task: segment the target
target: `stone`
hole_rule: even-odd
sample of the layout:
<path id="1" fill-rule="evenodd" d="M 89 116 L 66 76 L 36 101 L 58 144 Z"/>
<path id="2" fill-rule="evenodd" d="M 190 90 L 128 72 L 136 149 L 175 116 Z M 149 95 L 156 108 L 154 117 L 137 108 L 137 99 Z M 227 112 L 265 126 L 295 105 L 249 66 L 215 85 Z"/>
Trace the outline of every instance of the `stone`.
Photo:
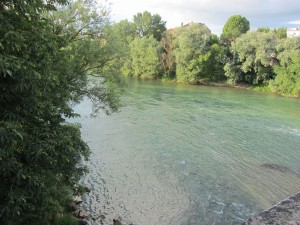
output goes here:
<path id="1" fill-rule="evenodd" d="M 80 196 L 74 196 L 73 198 L 73 202 L 77 205 L 83 202 Z"/>
<path id="2" fill-rule="evenodd" d="M 100 218 L 104 220 L 106 217 L 104 215 L 100 215 Z"/>
<path id="3" fill-rule="evenodd" d="M 88 217 L 89 214 L 85 211 L 83 210 L 79 210 L 78 215 L 77 213 L 77 218 L 83 219 L 87 217 Z"/>
<path id="4" fill-rule="evenodd" d="M 85 186 L 85 188 L 84 186 L 85 192 L 89 193 L 91 191 L 90 188 L 89 188 Z"/>
<path id="5" fill-rule="evenodd" d="M 120 221 L 116 219 L 113 219 L 113 225 L 122 225 Z"/>
<path id="6" fill-rule="evenodd" d="M 88 225 L 88 222 L 87 221 L 82 219 L 78 219 L 77 222 L 78 225 Z"/>
<path id="7" fill-rule="evenodd" d="M 259 166 L 270 169 L 283 173 L 295 173 L 287 167 L 282 165 L 280 165 L 273 163 L 264 163 Z"/>
<path id="8" fill-rule="evenodd" d="M 77 210 L 77 206 L 76 206 L 75 202 L 71 202 L 69 205 L 69 209 L 72 213 L 73 212 Z"/>
<path id="9" fill-rule="evenodd" d="M 94 221 L 98 220 L 100 217 L 103 221 L 106 217 L 104 215 L 100 215 L 91 219 L 95 220 Z"/>
<path id="10" fill-rule="evenodd" d="M 253 217 L 242 223 L 241 225 L 266 225 L 270 224 L 283 225 L 300 225 L 300 192 L 280 202 L 272 207 Z"/>

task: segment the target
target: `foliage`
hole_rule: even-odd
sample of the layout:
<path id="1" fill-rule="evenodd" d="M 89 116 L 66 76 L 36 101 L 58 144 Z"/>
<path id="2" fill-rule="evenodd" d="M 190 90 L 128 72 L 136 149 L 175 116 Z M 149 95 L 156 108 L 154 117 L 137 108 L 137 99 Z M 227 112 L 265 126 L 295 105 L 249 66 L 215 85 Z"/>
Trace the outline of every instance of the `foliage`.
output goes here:
<path id="1" fill-rule="evenodd" d="M 225 74 L 228 78 L 230 83 L 243 82 L 253 84 L 266 84 L 274 76 L 272 67 L 275 62 L 276 64 L 276 46 L 277 40 L 272 33 L 253 32 L 249 32 L 244 34 L 238 38 L 232 43 L 231 50 L 233 56 L 226 64 L 224 68 L 225 70 Z"/>
<path id="2" fill-rule="evenodd" d="M 274 70 L 277 75 L 274 80 L 270 83 L 274 91 L 285 94 L 296 96 L 300 96 L 300 40 L 299 36 L 294 38 L 290 38 L 281 40 L 277 47 L 279 64 L 275 66 Z"/>
<path id="3" fill-rule="evenodd" d="M 179 82 L 185 82 L 193 84 L 199 82 L 206 72 L 204 69 L 204 65 L 207 60 L 209 56 L 205 54 L 209 51 L 210 31 L 205 25 L 193 23 L 190 25 L 174 29 L 174 51 L 176 66 L 176 77 Z"/>
<path id="4" fill-rule="evenodd" d="M 96 110 L 102 108 L 109 112 L 117 110 L 118 102 L 114 94 L 110 79 L 109 67 L 115 60 L 111 54 L 109 46 L 101 37 L 102 30 L 107 19 L 107 12 L 94 11 L 100 9 L 91 1 L 73 1 L 68 6 L 60 4 L 66 2 L 62 0 L 52 1 L 21 1 L 5 0 L 0 2 L 0 19 L 1 23 L 0 38 L 0 106 L 0 223 L 9 225 L 20 224 L 50 224 L 53 218 L 60 212 L 64 210 L 64 205 L 68 202 L 71 192 L 71 188 L 78 180 L 86 169 L 80 163 L 83 159 L 87 159 L 89 154 L 89 148 L 81 138 L 79 127 L 66 121 L 67 118 L 76 116 L 71 107 L 71 102 L 78 102 L 84 96 L 88 96 L 97 105 Z M 88 75 L 100 75 L 101 85 L 89 85 Z M 57 5 L 59 10 L 53 11 Z"/>
<path id="5" fill-rule="evenodd" d="M 206 61 L 204 61 L 203 66 L 204 66 L 203 73 L 203 77 L 208 81 L 222 81 L 226 80 L 226 78 L 224 74 L 224 67 L 226 60 L 227 50 L 228 49 L 216 43 L 212 45 L 211 45 L 209 50 L 206 54 L 204 58 L 206 58 Z"/>
<path id="6" fill-rule="evenodd" d="M 267 33 L 271 31 L 272 30 L 268 27 L 261 27 L 257 29 L 257 32 L 262 32 Z"/>
<path id="7" fill-rule="evenodd" d="M 57 218 L 55 219 L 54 224 L 55 225 L 78 225 L 78 222 L 77 221 L 73 216 L 69 215 L 64 215 L 63 217 Z"/>
<path id="8" fill-rule="evenodd" d="M 128 20 L 123 20 L 118 23 L 112 24 L 114 25 L 108 24 L 106 27 L 103 35 L 106 41 L 106 48 L 110 50 L 109 54 L 106 54 L 113 59 L 116 59 L 113 61 L 111 60 L 109 65 L 108 68 L 109 71 L 115 70 L 114 74 L 120 74 L 123 67 L 124 70 L 124 65 L 130 56 L 130 48 L 129 44 L 134 40 L 135 36 L 135 32 L 134 27 L 132 23 L 128 22 Z"/>
<path id="9" fill-rule="evenodd" d="M 131 40 L 132 42 L 135 37 L 135 32 L 136 32 L 134 24 L 130 22 L 126 19 L 127 20 L 122 20 L 112 25 L 107 26 L 106 29 L 107 29 L 105 33 L 109 34 L 111 38 L 115 38 L 117 39 L 124 44 L 130 45 Z"/>
<path id="10" fill-rule="evenodd" d="M 288 38 L 287 37 L 287 29 L 286 27 L 283 27 L 275 29 L 274 28 L 273 32 L 278 39 Z"/>
<path id="11" fill-rule="evenodd" d="M 250 23 L 246 18 L 241 16 L 242 15 L 233 15 L 228 19 L 223 28 L 223 31 L 221 36 L 223 40 L 227 41 L 228 40 L 233 40 L 238 37 L 242 34 L 248 32 L 246 31 L 250 30 Z"/>
<path id="12" fill-rule="evenodd" d="M 146 36 L 141 38 L 137 36 L 130 44 L 130 58 L 124 66 L 123 72 L 128 76 L 132 76 L 151 79 L 158 78 L 161 74 L 162 66 L 160 58 L 161 51 L 161 47 L 159 42 L 152 36 Z"/>
<path id="13" fill-rule="evenodd" d="M 163 49 L 162 56 L 162 62 L 164 73 L 164 77 L 170 79 L 174 78 L 176 75 L 175 59 L 174 52 L 173 34 L 171 31 L 168 31 L 164 32 L 161 42 L 162 47 Z"/>
<path id="14" fill-rule="evenodd" d="M 144 13 L 137 13 L 133 18 L 133 22 L 137 36 L 140 37 L 149 36 L 153 35 L 154 38 L 158 41 L 160 41 L 162 37 L 163 32 L 166 31 L 166 22 L 162 20 L 160 15 L 156 14 L 152 15 L 150 12 L 146 11 L 142 12 Z"/>
<path id="15" fill-rule="evenodd" d="M 283 27 L 271 30 L 270 28 L 266 27 L 262 27 L 257 29 L 258 32 L 262 32 L 266 33 L 271 32 L 276 36 L 276 38 L 280 39 L 287 38 L 287 28 Z"/>
<path id="16" fill-rule="evenodd" d="M 161 40 L 163 32 L 166 30 L 165 23 L 157 13 L 153 15 L 147 11 L 134 15 L 132 23 L 127 20 L 123 20 L 112 25 L 108 25 L 105 30 L 104 36 L 114 44 L 108 49 L 114 49 L 114 53 L 118 59 L 115 65 L 125 76 L 133 76 L 149 78 L 156 78 L 161 75 L 162 65 L 160 53 L 161 53 L 161 47 L 158 41 Z M 140 69 L 139 66 L 143 66 Z M 150 54 L 147 53 L 148 50 Z M 149 70 L 153 69 L 153 71 Z"/>

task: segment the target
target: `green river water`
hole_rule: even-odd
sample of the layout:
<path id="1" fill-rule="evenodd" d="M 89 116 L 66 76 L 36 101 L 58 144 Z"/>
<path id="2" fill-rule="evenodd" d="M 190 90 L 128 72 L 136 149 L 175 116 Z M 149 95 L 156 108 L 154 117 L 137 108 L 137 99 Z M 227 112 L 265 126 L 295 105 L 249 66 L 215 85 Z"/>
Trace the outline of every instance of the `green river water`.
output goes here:
<path id="1" fill-rule="evenodd" d="M 92 150 L 91 159 L 87 164 L 90 171 L 82 181 L 91 188 L 91 193 L 85 196 L 85 207 L 94 215 L 106 215 L 105 221 L 112 223 L 112 218 L 120 218 L 123 224 L 150 225 L 224 225 L 239 224 L 249 217 L 300 190 L 300 100 L 259 93 L 233 88 L 194 86 L 188 86 L 156 81 L 144 81 L 134 80 L 129 82 L 122 98 L 124 105 L 120 112 L 109 116 L 100 113 L 96 118 L 90 118 L 91 106 L 89 102 L 83 102 L 74 109 L 81 114 L 82 135 Z M 102 224 L 98 221 L 94 224 Z"/>

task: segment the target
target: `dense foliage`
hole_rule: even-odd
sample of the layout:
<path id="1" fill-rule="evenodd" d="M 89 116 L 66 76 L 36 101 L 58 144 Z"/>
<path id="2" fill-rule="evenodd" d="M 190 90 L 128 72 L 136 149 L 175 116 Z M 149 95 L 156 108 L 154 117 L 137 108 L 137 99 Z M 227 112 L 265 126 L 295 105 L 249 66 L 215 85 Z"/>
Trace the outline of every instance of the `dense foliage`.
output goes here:
<path id="1" fill-rule="evenodd" d="M 233 15 L 228 19 L 223 28 L 222 39 L 227 40 L 233 41 L 234 39 L 238 37 L 242 34 L 248 32 L 246 31 L 250 30 L 250 23 L 246 18 L 241 16 L 242 15 Z"/>
<path id="2" fill-rule="evenodd" d="M 229 18 L 224 26 L 220 40 L 217 35 L 212 34 L 207 26 L 201 23 L 191 23 L 171 29 L 165 31 L 164 23 L 157 14 L 153 15 L 147 12 L 135 14 L 132 23 L 126 20 L 112 25 L 111 30 L 112 38 L 117 38 L 123 49 L 123 56 L 119 60 L 123 66 L 121 70 L 127 76 L 146 78 L 152 78 L 175 79 L 180 82 L 195 84 L 211 82 L 226 82 L 230 84 L 256 85 L 263 86 L 267 89 L 286 95 L 299 96 L 299 91 L 299 38 L 287 38 L 287 29 L 283 27 L 275 29 L 264 27 L 260 28 L 255 31 L 250 31 L 250 22 L 244 17 L 240 15 L 234 15 Z M 155 43 L 154 39 L 161 42 Z M 155 23 L 149 21 L 161 21 Z"/>
<path id="3" fill-rule="evenodd" d="M 77 116 L 72 109 L 72 103 L 76 103 L 86 96 L 94 103 L 95 111 L 102 109 L 109 113 L 117 110 L 119 105 L 116 86 L 119 78 L 116 74 L 122 73 L 129 76 L 151 79 L 158 78 L 165 78 L 193 84 L 209 82 L 228 82 L 233 84 L 262 85 L 282 94 L 300 96 L 300 38 L 287 38 L 285 27 L 273 30 L 265 28 L 249 32 L 249 21 L 244 17 L 237 15 L 230 17 L 224 27 L 221 40 L 210 32 L 209 28 L 203 24 L 193 23 L 167 30 L 164 22 L 159 15 L 147 12 L 135 14 L 132 22 L 125 20 L 111 25 L 106 7 L 98 4 L 96 0 L 72 0 L 67 5 L 67 0 L 53 0 L 49 1 L 39 0 L 29 1 L 1 0 L 0 5 L 0 106 L 0 224 L 52 224 L 58 213 L 63 212 L 66 204 L 69 200 L 72 186 L 77 182 L 85 170 L 81 163 L 83 159 L 88 159 L 89 148 L 81 138 L 79 127 L 70 123 L 68 119 Z"/>
<path id="4" fill-rule="evenodd" d="M 187 26 L 175 29 L 174 34 L 174 53 L 176 65 L 176 76 L 178 81 L 182 82 L 193 83 L 197 83 L 202 77 L 206 75 L 205 70 L 205 64 L 207 57 L 205 56 L 209 49 L 209 40 L 210 30 L 205 25 L 193 23 Z"/>
<path id="5" fill-rule="evenodd" d="M 291 38 L 285 39 L 280 40 L 277 46 L 278 55 L 277 58 L 279 62 L 274 68 L 274 72 L 277 74 L 274 81 L 270 82 L 271 87 L 273 90 L 282 94 L 290 94 L 296 96 L 300 96 L 300 37 L 295 38 Z"/>
<path id="6" fill-rule="evenodd" d="M 149 78 L 151 79 L 156 78 L 160 73 L 161 75 L 162 65 L 160 58 L 161 52 L 161 47 L 159 42 L 152 36 L 145 36 L 140 38 L 136 37 L 130 44 L 130 56 L 124 66 L 125 67 L 123 71 L 124 75 L 145 78 Z"/>
<path id="7" fill-rule="evenodd" d="M 104 7 L 98 5 L 92 1 L 77 0 L 65 6 L 65 0 L 47 1 L 40 0 L 28 1 L 3 0 L 0 4 L 0 21 L 1 25 L 0 36 L 0 106 L 0 224 L 12 225 L 17 224 L 51 224 L 53 220 L 64 208 L 70 197 L 72 187 L 78 180 L 85 170 L 80 162 L 89 156 L 89 148 L 81 138 L 79 126 L 67 122 L 68 118 L 75 117 L 71 104 L 79 101 L 85 96 L 89 97 L 95 104 L 95 110 L 104 109 L 108 112 L 117 110 L 118 102 L 110 82 L 112 75 L 109 68 L 116 62 L 111 53 L 111 48 L 101 36 L 103 28 L 108 18 Z M 101 76 L 99 85 L 89 85 L 88 75 Z M 58 10 L 54 11 L 56 6 Z"/>
<path id="8" fill-rule="evenodd" d="M 225 67 L 226 75 L 231 83 L 239 82 L 253 84 L 267 84 L 269 80 L 273 78 L 274 76 L 272 67 L 276 60 L 276 48 L 277 40 L 272 33 L 256 32 L 249 32 L 240 37 L 236 41 L 232 43 L 231 48 L 231 52 L 233 53 L 233 57 L 226 63 Z"/>
<path id="9" fill-rule="evenodd" d="M 166 22 L 162 20 L 160 15 L 156 14 L 152 15 L 150 12 L 146 11 L 142 12 L 144 13 L 137 13 L 133 18 L 133 24 L 135 28 L 135 33 L 139 36 L 141 37 L 153 35 L 154 38 L 159 41 L 161 40 L 163 32 L 166 30 Z"/>

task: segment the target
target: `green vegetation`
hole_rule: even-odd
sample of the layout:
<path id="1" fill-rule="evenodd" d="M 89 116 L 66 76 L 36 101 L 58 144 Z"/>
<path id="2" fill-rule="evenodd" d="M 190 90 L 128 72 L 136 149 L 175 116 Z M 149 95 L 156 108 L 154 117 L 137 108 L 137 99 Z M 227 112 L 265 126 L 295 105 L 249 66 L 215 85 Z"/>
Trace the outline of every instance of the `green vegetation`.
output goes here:
<path id="1" fill-rule="evenodd" d="M 267 84 L 274 76 L 272 67 L 275 62 L 276 58 L 276 47 L 277 41 L 272 33 L 256 32 L 248 32 L 237 39 L 232 43 L 231 48 L 231 52 L 234 56 L 225 64 L 225 74 L 228 78 L 229 82 L 233 83 L 262 84 Z"/>
<path id="2" fill-rule="evenodd" d="M 246 18 L 241 16 L 242 15 L 233 15 L 228 19 L 223 28 L 223 32 L 221 36 L 224 41 L 233 41 L 242 34 L 245 33 L 250 30 L 250 23 Z"/>
<path id="3" fill-rule="evenodd" d="M 77 221 L 73 216 L 69 215 L 65 215 L 65 216 L 58 218 L 55 219 L 54 224 L 55 225 L 78 225 L 78 222 Z"/>
<path id="4" fill-rule="evenodd" d="M 200 24 L 193 23 L 184 27 L 180 27 L 174 30 L 174 53 L 176 65 L 176 77 L 179 82 L 185 82 L 194 84 L 198 82 L 205 74 L 205 67 L 207 59 L 208 58 L 206 54 L 209 49 L 209 39 L 210 31 L 207 26 Z"/>
<path id="5" fill-rule="evenodd" d="M 150 37 L 145 36 L 141 38 L 136 37 L 129 45 L 130 49 L 130 58 L 128 58 L 127 65 L 125 62 L 124 75 L 131 76 L 151 79 L 156 78 L 160 73 L 161 75 L 162 66 L 160 58 L 161 47 L 159 42 L 151 35 Z"/>
<path id="6" fill-rule="evenodd" d="M 59 213 L 63 213 L 72 193 L 72 189 L 86 169 L 81 163 L 89 157 L 89 148 L 81 138 L 79 126 L 69 123 L 67 119 L 78 116 L 73 112 L 72 103 L 77 103 L 85 97 L 89 98 L 94 104 L 95 113 L 101 109 L 108 113 L 116 111 L 119 106 L 117 83 L 121 80 L 118 74 L 149 79 L 175 80 L 195 84 L 209 82 L 228 82 L 234 84 L 245 84 L 263 87 L 285 95 L 300 96 L 300 38 L 286 38 L 285 28 L 274 29 L 262 28 L 257 31 L 249 32 L 249 20 L 239 15 L 230 17 L 224 27 L 221 40 L 203 24 L 193 23 L 166 31 L 165 23 L 159 15 L 147 12 L 135 14 L 132 22 L 126 20 L 111 24 L 105 7 L 92 0 L 59 0 L 45 1 L 41 0 L 29 1 L 2 0 L 0 4 L 0 58 L 0 180 L 0 223 L 9 225 L 20 224 L 52 224 Z"/>
<path id="7" fill-rule="evenodd" d="M 121 73 L 128 76 L 152 79 L 174 80 L 192 84 L 197 84 L 213 82 L 225 82 L 236 85 L 258 86 L 255 90 L 262 89 L 276 92 L 286 95 L 299 96 L 299 38 L 287 39 L 286 28 L 271 29 L 266 27 L 259 28 L 255 31 L 250 31 L 250 22 L 240 15 L 231 16 L 225 24 L 220 39 L 210 31 L 206 25 L 199 23 L 191 23 L 169 30 L 165 30 L 165 23 L 158 14 L 152 15 L 146 11 L 133 16 L 133 23 L 125 20 L 110 26 L 110 31 L 107 35 L 116 40 L 116 45 L 122 46 L 119 50 L 119 61 L 122 65 Z"/>
<path id="8" fill-rule="evenodd" d="M 63 213 L 72 193 L 72 189 L 86 169 L 80 162 L 89 157 L 89 148 L 81 138 L 79 126 L 69 123 L 66 119 L 78 116 L 73 112 L 72 103 L 78 102 L 85 96 L 91 99 L 95 106 L 95 110 L 103 109 L 107 112 L 112 112 L 117 110 L 119 102 L 114 87 L 116 78 L 113 74 L 113 68 L 118 68 L 116 57 L 110 43 L 102 37 L 104 27 L 108 22 L 108 15 L 104 7 L 92 1 L 77 0 L 67 4 L 65 0 L 49 1 L 38 0 L 34 1 L 25 1 L 3 0 L 0 4 L 0 19 L 1 23 L 0 40 L 0 138 L 0 224 L 12 225 L 17 224 L 52 224 L 57 215 Z M 99 77 L 99 82 L 89 86 L 89 75 Z"/>
<path id="9" fill-rule="evenodd" d="M 135 30 L 135 34 L 140 37 L 149 36 L 153 35 L 154 38 L 158 41 L 160 41 L 162 37 L 163 32 L 166 30 L 165 21 L 162 21 L 161 16 L 157 14 L 152 15 L 150 12 L 146 11 L 142 12 L 144 13 L 137 13 L 133 18 L 133 23 Z"/>
<path id="10" fill-rule="evenodd" d="M 274 72 L 277 74 L 274 81 L 270 82 L 270 86 L 272 87 L 274 91 L 278 92 L 284 95 L 286 94 L 288 95 L 299 96 L 300 92 L 300 37 L 295 38 L 282 39 L 277 46 L 277 50 L 278 54 L 277 58 L 279 63 L 274 66 Z"/>

